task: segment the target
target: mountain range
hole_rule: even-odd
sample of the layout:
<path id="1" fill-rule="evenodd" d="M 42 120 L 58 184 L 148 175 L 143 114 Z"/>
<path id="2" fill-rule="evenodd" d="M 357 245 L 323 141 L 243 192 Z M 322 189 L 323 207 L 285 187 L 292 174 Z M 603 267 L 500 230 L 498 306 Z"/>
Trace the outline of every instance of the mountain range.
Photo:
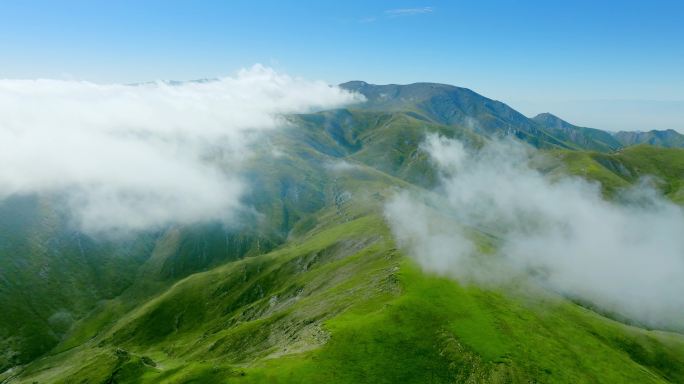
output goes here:
<path id="1" fill-rule="evenodd" d="M 501 102 L 484 97 L 468 89 L 443 84 L 377 85 L 352 80 L 339 87 L 364 95 L 365 101 L 345 108 L 286 116 L 287 126 L 270 134 L 269 142 L 279 153 L 258 144 L 241 174 L 251 185 L 244 202 L 260 214 L 246 217 L 241 225 L 233 228 L 216 222 L 175 225 L 122 238 L 102 239 L 73 229 L 58 195 L 15 196 L 0 202 L 0 368 L 1 383 L 250 383 L 255 382 L 296 383 L 588 382 L 684 383 L 684 329 L 656 329 L 539 286 L 520 292 L 474 285 L 425 272 L 395 240 L 384 216 L 383 205 L 398 190 L 429 191 L 439 185 L 439 173 L 420 146 L 427 134 L 436 133 L 475 149 L 497 138 L 514 137 L 547 156 L 537 168 L 547 176 L 574 175 L 598 183 L 606 199 L 614 199 L 624 189 L 652 176 L 661 194 L 679 205 L 684 202 L 684 136 L 675 131 L 613 132 L 576 126 L 546 112 L 530 119 Z"/>
<path id="2" fill-rule="evenodd" d="M 352 81 L 339 85 L 343 88 L 363 94 L 367 99 L 367 103 L 361 108 L 376 111 L 409 111 L 438 124 L 467 126 L 479 134 L 512 134 L 540 148 L 554 147 L 572 149 L 583 149 L 607 152 L 639 144 L 647 144 L 668 147 L 682 147 L 684 136 L 674 130 L 639 132 L 628 131 L 609 132 L 593 128 L 579 127 L 569 123 L 549 113 L 542 113 L 530 119 L 501 102 L 489 99 L 468 89 L 443 84 L 425 83 L 418 83 L 407 85 L 374 85 L 359 81 Z"/>

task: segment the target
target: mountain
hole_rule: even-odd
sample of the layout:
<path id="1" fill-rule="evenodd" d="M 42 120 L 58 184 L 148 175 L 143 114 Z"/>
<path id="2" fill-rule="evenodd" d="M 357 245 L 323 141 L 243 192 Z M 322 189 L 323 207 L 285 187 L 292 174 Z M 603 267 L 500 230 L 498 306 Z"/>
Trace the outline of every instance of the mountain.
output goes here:
<path id="1" fill-rule="evenodd" d="M 668 198 L 679 203 L 684 203 L 684 148 L 662 148 L 646 145 L 638 145 L 608 154 L 604 153 L 580 151 L 559 151 L 554 154 L 566 165 L 562 171 L 593 180 L 599 181 L 607 195 L 611 196 L 616 192 L 647 178 L 651 183 L 656 185 Z"/>
<path id="2" fill-rule="evenodd" d="M 681 134 L 671 129 L 662 131 L 654 130 L 646 132 L 622 131 L 616 133 L 615 136 L 616 140 L 620 142 L 622 146 L 628 146 L 640 144 L 646 144 L 665 147 L 684 147 L 684 135 Z"/>
<path id="3" fill-rule="evenodd" d="M 0 301 L 5 309 L 0 319 L 1 383 L 254 383 L 258 382 L 297 383 L 609 382 L 684 383 L 684 336 L 680 330 L 653 330 L 583 304 L 538 285 L 522 283 L 501 288 L 482 287 L 424 272 L 397 244 L 383 214 L 384 203 L 399 190 L 426 192 L 436 185 L 438 172 L 419 146 L 430 132 L 458 139 L 470 148 L 478 148 L 492 138 L 511 135 L 541 148 L 545 161 L 537 166 L 550 177 L 568 173 L 599 182 L 608 199 L 645 176 L 654 176 L 658 187 L 673 201 L 684 204 L 684 149 L 640 145 L 624 148 L 611 133 L 578 127 L 545 113 L 530 120 L 506 105 L 463 88 L 429 83 L 377 86 L 358 81 L 341 85 L 364 95 L 368 101 L 348 108 L 287 116 L 287 126 L 270 134 L 268 146 L 259 146 L 243 172 L 251 187 L 245 202 L 260 215 L 233 229 L 214 223 L 170 227 L 124 239 L 99 239 L 70 229 L 56 196 L 16 197 L 0 204 Z M 494 247 L 499 234 L 471 227 L 482 248 Z"/>
<path id="4" fill-rule="evenodd" d="M 417 83 L 405 85 L 375 85 L 360 81 L 352 81 L 339 85 L 345 89 L 360 93 L 366 97 L 367 101 L 358 107 L 373 111 L 402 111 L 421 119 L 444 125 L 466 127 L 476 133 L 488 136 L 497 135 L 513 135 L 539 148 L 587 149 L 603 152 L 609 152 L 632 145 L 645 144 L 667 147 L 684 147 L 684 136 L 672 130 L 643 132 L 624 132 L 612 133 L 598 129 L 575 126 L 549 113 L 542 113 L 530 119 L 501 102 L 484 97 L 469 89 L 449 85 L 432 83 Z"/>
<path id="5" fill-rule="evenodd" d="M 482 96 L 471 90 L 443 84 L 429 83 L 417 83 L 406 85 L 373 85 L 358 80 L 341 84 L 342 88 L 365 95 L 367 101 L 360 107 L 368 110 L 379 111 L 404 111 L 432 122 L 445 125 L 466 127 L 476 133 L 488 135 L 514 135 L 538 147 L 551 147 L 570 148 L 567 144 L 548 134 L 537 124 L 505 104 Z"/>
<path id="6" fill-rule="evenodd" d="M 536 116 L 532 119 L 556 137 L 564 141 L 573 143 L 583 149 L 587 149 L 602 152 L 611 152 L 626 146 L 612 134 L 608 132 L 592 128 L 579 127 L 571 124 L 549 113 L 543 113 Z"/>
<path id="7" fill-rule="evenodd" d="M 131 238 L 121 239 L 102 239 L 74 231 L 60 211 L 60 204 L 50 197 L 12 197 L 0 203 L 0 300 L 4 308 L 0 321 L 0 367 L 4 368 L 30 361 L 48 351 L 61 342 L 75 323 L 106 301 L 115 299 L 134 286 L 138 294 L 155 292 L 190 274 L 248 254 L 257 241 L 261 247 L 260 253 L 273 247 L 273 238 L 265 239 L 265 233 L 251 235 L 252 231 L 227 232 L 217 223 L 170 229 L 161 233 L 143 233 Z"/>

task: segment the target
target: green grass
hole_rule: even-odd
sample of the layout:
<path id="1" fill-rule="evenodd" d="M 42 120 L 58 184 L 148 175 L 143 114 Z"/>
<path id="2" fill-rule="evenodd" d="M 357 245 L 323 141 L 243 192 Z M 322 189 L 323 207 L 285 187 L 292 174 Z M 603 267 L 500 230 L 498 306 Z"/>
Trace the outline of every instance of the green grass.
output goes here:
<path id="1" fill-rule="evenodd" d="M 464 288 L 449 280 L 422 275 L 410 262 L 403 262 L 400 276 L 404 293 L 398 298 L 385 305 L 381 310 L 349 313 L 326 323 L 332 333 L 331 341 L 319 350 L 306 356 L 299 356 L 264 362 L 235 382 L 337 382 L 346 383 L 371 382 L 375 383 L 474 382 L 665 382 L 664 376 L 674 381 L 682 379 L 682 356 L 675 352 L 664 356 L 657 351 L 647 352 L 656 366 L 648 367 L 631 360 L 628 350 L 619 347 L 619 339 L 626 338 L 636 346 L 657 344 L 658 337 L 609 321 L 583 309 L 564 302 L 542 303 L 521 303 L 520 299 L 471 287 Z M 677 339 L 678 351 L 682 351 L 682 339 Z M 658 371 L 657 363 L 669 368 Z M 596 337 L 598 331 L 608 336 Z M 641 339 L 630 339 L 636 333 Z"/>
<path id="2" fill-rule="evenodd" d="M 638 145 L 610 154 L 591 152 L 561 151 L 552 153 L 562 159 L 565 166 L 564 172 L 584 177 L 599 182 L 608 196 L 612 196 L 618 191 L 636 183 L 643 178 L 651 178 L 653 183 L 670 199 L 679 203 L 684 203 L 684 149 L 678 148 L 662 148 L 645 145 Z"/>
<path id="3" fill-rule="evenodd" d="M 28 221 L 24 238 L 30 240 L 16 248 L 9 265 L 38 289 L 4 291 L 11 318 L 0 326 L 4 351 L 22 350 L 23 356 L 0 359 L 0 364 L 31 363 L 0 375 L 0 382 L 53 383 L 247 383 L 266 382 L 285 383 L 576 382 L 684 382 L 684 341 L 681 335 L 643 330 L 616 322 L 539 288 L 522 284 L 488 289 L 462 285 L 451 279 L 423 273 L 394 243 L 382 217 L 383 202 L 398 188 L 419 190 L 435 184 L 435 173 L 418 146 L 427 132 L 435 132 L 479 146 L 484 140 L 463 127 L 440 125 L 406 112 L 386 113 L 342 110 L 296 117 L 303 126 L 273 137 L 273 143 L 288 151 L 251 160 L 245 175 L 257 186 L 247 202 L 262 214 L 259 220 L 249 221 L 249 231 L 226 231 L 218 225 L 172 228 L 144 242 L 120 249 L 110 244 L 107 262 L 101 265 L 80 257 L 72 242 L 62 251 L 68 263 L 54 275 L 72 279 L 36 281 L 48 248 L 44 240 L 56 227 L 55 221 Z M 542 165 L 556 174 L 569 173 L 599 181 L 609 197 L 648 174 L 656 177 L 659 188 L 672 200 L 684 203 L 684 151 L 640 146 L 610 154 L 578 151 L 553 151 L 563 166 Z M 73 326 L 46 321 L 59 307 L 72 308 Z M 481 250 L 491 251 L 496 245 L 488 235 L 471 230 Z M 20 339 L 11 337 L 11 324 L 19 324 L 25 318 Z M 342 157 L 351 166 L 339 171 L 329 167 Z M 18 261 L 21 250 L 32 256 L 25 265 Z M 121 254 L 135 254 L 134 263 L 126 264 Z M 61 294 L 50 301 L 50 289 Z M 16 231 L 13 221 L 4 225 Z M 39 304 L 27 307 L 22 300 Z"/>
<path id="4" fill-rule="evenodd" d="M 514 286 L 502 291 L 463 286 L 450 279 L 424 274 L 413 262 L 395 249 L 382 219 L 371 214 L 339 224 L 324 214 L 319 229 L 270 254 L 249 258 L 188 277 L 160 295 L 120 318 L 106 333 L 77 348 L 39 360 L 23 372 L 21 382 L 68 382 L 116 377 L 119 382 L 313 383 L 324 382 L 347 383 L 371 382 L 375 383 L 520 382 L 677 382 L 684 379 L 684 340 L 679 335 L 644 331 L 605 318 L 561 298 L 537 292 L 534 287 Z M 154 366 L 143 364 L 143 356 L 154 362 Z M 123 361 L 116 348 L 127 351 Z"/>

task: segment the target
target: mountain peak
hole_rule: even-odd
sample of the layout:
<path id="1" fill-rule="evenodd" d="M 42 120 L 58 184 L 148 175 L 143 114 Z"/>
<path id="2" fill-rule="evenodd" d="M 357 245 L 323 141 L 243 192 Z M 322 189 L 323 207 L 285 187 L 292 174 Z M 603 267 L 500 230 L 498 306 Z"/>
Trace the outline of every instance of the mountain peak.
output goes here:
<path id="1" fill-rule="evenodd" d="M 559 128 L 572 127 L 576 127 L 576 126 L 568 122 L 553 114 L 548 112 L 544 112 L 539 114 L 532 118 L 532 120 L 543 125 L 548 126 L 554 126 Z"/>
<path id="2" fill-rule="evenodd" d="M 533 119 L 555 119 L 562 120 L 557 116 L 549 112 L 542 112 L 544 113 L 540 113 L 533 117 Z"/>
<path id="3" fill-rule="evenodd" d="M 346 82 L 345 82 L 338 85 L 340 87 L 344 89 L 351 90 L 355 90 L 369 85 L 367 82 L 358 80 L 354 80 Z"/>
<path id="4" fill-rule="evenodd" d="M 399 111 L 417 113 L 436 123 L 447 125 L 457 125 L 470 127 L 476 131 L 491 134 L 497 132 L 510 132 L 512 127 L 518 127 L 517 131 L 532 133 L 536 126 L 524 116 L 503 103 L 483 96 L 469 89 L 446 84 L 423 82 L 402 85 L 396 84 L 377 85 L 359 81 L 352 81 L 340 84 L 342 88 L 363 94 L 367 101 L 358 107 L 368 110 Z"/>
<path id="5" fill-rule="evenodd" d="M 359 80 L 354 80 L 339 84 L 340 87 L 348 90 L 357 91 L 362 88 L 368 90 L 401 90 L 402 92 L 421 93 L 427 94 L 436 90 L 459 90 L 476 93 L 468 89 L 448 84 L 428 82 L 418 82 L 406 84 L 373 84 Z"/>
<path id="6" fill-rule="evenodd" d="M 641 144 L 646 144 L 667 147 L 684 147 L 684 135 L 672 129 L 667 130 L 634 131 L 621 131 L 614 134 L 615 138 L 625 146 Z"/>

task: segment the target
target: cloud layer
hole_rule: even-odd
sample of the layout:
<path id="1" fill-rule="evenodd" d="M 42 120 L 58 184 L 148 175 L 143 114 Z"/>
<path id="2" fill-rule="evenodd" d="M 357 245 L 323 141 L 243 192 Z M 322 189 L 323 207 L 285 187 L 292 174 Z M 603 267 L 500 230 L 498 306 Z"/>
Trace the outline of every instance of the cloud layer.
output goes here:
<path id="1" fill-rule="evenodd" d="M 285 123 L 278 115 L 334 107 L 359 100 L 356 96 L 321 82 L 313 82 L 287 76 L 257 65 L 234 76 L 210 81 L 175 83 L 158 82 L 138 85 L 100 84 L 77 81 L 43 80 L 0 80 L 0 199 L 17 194 L 51 194 L 63 197 L 76 224 L 85 231 L 94 232 L 149 229 L 170 223 L 183 223 L 217 219 L 229 222 L 241 208 L 240 199 L 248 186 L 237 176 L 242 162 L 250 153 L 250 147 L 260 135 Z"/>
<path id="2" fill-rule="evenodd" d="M 610 202 L 603 199 L 598 186 L 578 178 L 567 177 L 553 182 L 528 165 L 528 148 L 512 142 L 495 142 L 476 152 L 467 151 L 459 142 L 431 135 L 423 145 L 442 174 L 442 184 L 435 199 L 402 192 L 387 204 L 386 213 L 397 240 L 410 251 L 425 269 L 467 281 L 484 284 L 499 283 L 524 276 L 563 294 L 651 326 L 684 329 L 684 239 L 684 214 L 681 208 L 666 200 L 648 186 L 639 186 L 621 196 L 623 203 Z M 488 254 L 482 249 L 496 249 Z"/>

